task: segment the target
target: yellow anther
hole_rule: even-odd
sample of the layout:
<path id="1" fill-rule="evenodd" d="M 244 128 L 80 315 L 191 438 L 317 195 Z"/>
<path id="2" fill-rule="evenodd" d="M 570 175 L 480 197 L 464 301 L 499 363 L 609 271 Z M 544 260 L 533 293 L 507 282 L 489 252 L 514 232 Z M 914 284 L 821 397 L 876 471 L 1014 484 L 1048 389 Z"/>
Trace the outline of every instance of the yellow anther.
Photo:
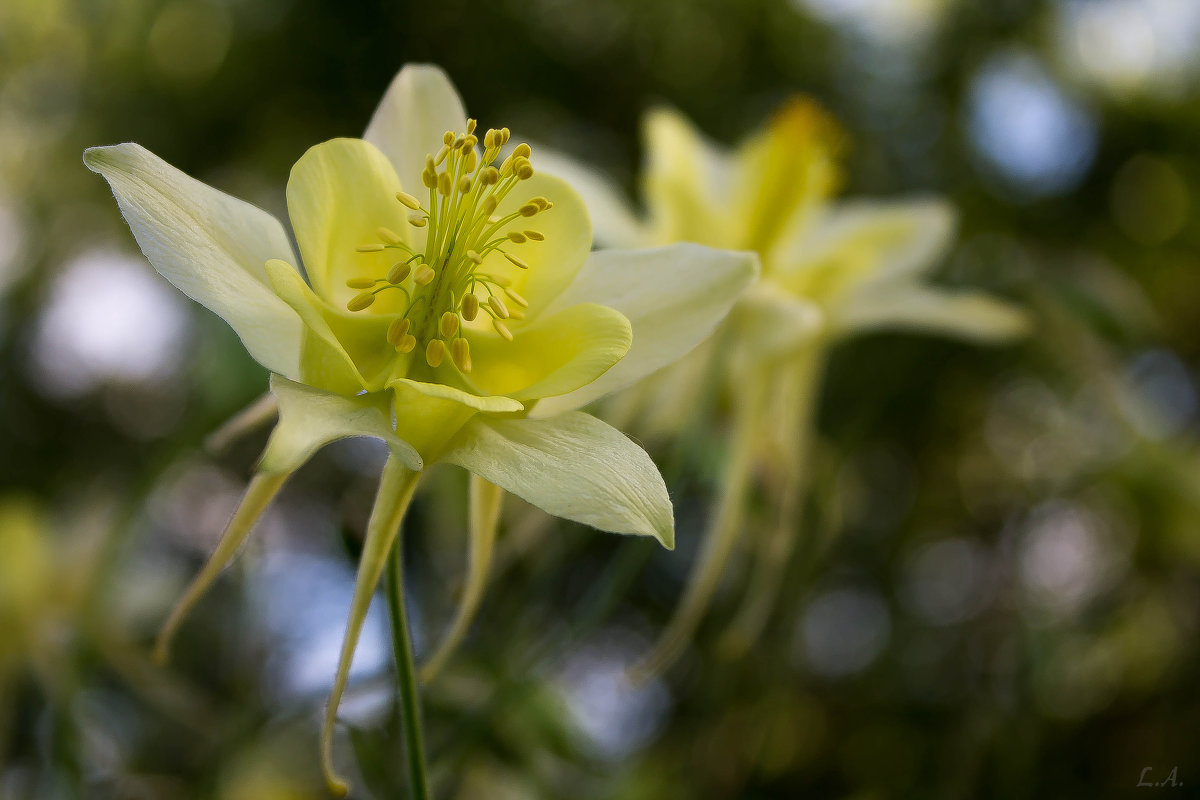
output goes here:
<path id="1" fill-rule="evenodd" d="M 542 209 L 537 205 L 531 202 L 529 202 L 521 206 L 518 211 L 522 217 L 532 217 L 539 213 Z"/>
<path id="2" fill-rule="evenodd" d="M 449 337 L 454 335 L 459 329 L 459 318 L 453 311 L 447 311 L 442 314 L 439 324 L 439 329 L 443 337 Z"/>
<path id="3" fill-rule="evenodd" d="M 448 197 L 451 192 L 451 180 L 448 173 L 442 173 L 438 175 L 438 190 L 443 196 Z"/>
<path id="4" fill-rule="evenodd" d="M 468 293 L 463 296 L 460 306 L 461 307 L 462 317 L 468 321 L 473 321 L 477 316 L 479 308 L 479 302 L 477 297 L 473 294 Z"/>
<path id="5" fill-rule="evenodd" d="M 506 235 L 509 240 L 514 243 L 521 244 L 526 242 L 526 236 L 520 232 L 510 231 Z"/>
<path id="6" fill-rule="evenodd" d="M 512 154 L 515 159 L 528 158 L 531 156 L 531 147 L 526 143 L 521 143 L 515 147 Z"/>
<path id="7" fill-rule="evenodd" d="M 510 317 L 509 310 L 502 300 L 497 296 L 493 295 L 488 298 L 487 302 L 496 316 L 502 319 L 506 319 Z"/>
<path id="8" fill-rule="evenodd" d="M 527 180 L 533 177 L 534 173 L 534 170 L 531 164 L 528 160 L 521 160 L 516 166 L 514 171 L 519 180 Z"/>
<path id="9" fill-rule="evenodd" d="M 453 340 L 451 348 L 453 361 L 463 373 L 471 372 L 472 366 L 468 341 L 465 338 L 459 337 Z"/>
<path id="10" fill-rule="evenodd" d="M 437 152 L 433 159 L 433 163 L 435 167 L 440 166 L 445 160 L 449 152 L 449 148 L 444 145 Z"/>
<path id="11" fill-rule="evenodd" d="M 445 355 L 445 346 L 442 340 L 436 338 L 429 341 L 426 348 L 426 361 L 429 366 L 436 369 L 442 362 Z"/>
<path id="12" fill-rule="evenodd" d="M 368 278 L 353 278 L 346 281 L 347 288 L 362 289 L 366 289 L 373 288 L 375 284 L 375 280 Z"/>
<path id="13" fill-rule="evenodd" d="M 411 226 L 418 228 L 424 228 L 427 224 L 427 217 L 421 214 L 413 214 L 408 216 L 408 221 Z"/>
<path id="14" fill-rule="evenodd" d="M 447 130 L 443 135 L 442 143 L 448 147 L 455 141 L 456 137 L 456 133 L 453 131 Z"/>
<path id="15" fill-rule="evenodd" d="M 415 336 L 411 334 L 406 334 L 397 345 L 395 345 L 396 350 L 401 353 L 408 353 L 413 351 L 417 343 Z"/>
<path id="16" fill-rule="evenodd" d="M 528 269 L 529 265 L 525 261 L 518 257 L 509 253 L 505 252 L 504 255 L 508 260 L 516 266 L 522 269 Z"/>
<path id="17" fill-rule="evenodd" d="M 513 289 L 506 287 L 505 290 L 506 295 L 516 304 L 524 308 L 529 308 L 529 303 L 525 298 Z"/>
<path id="18" fill-rule="evenodd" d="M 362 310 L 372 305 L 375 299 L 375 295 L 371 292 L 364 292 L 355 296 L 348 302 L 346 307 L 350 311 L 354 312 Z"/>
<path id="19" fill-rule="evenodd" d="M 493 166 L 489 166 L 481 172 L 481 179 L 484 185 L 494 185 L 499 182 L 500 176 L 498 169 Z"/>
<path id="20" fill-rule="evenodd" d="M 477 120 L 473 118 L 470 118 L 467 120 L 466 131 L 468 135 L 473 134 L 476 129 L 477 125 Z"/>
<path id="21" fill-rule="evenodd" d="M 457 137 L 450 146 L 451 149 L 458 149 L 462 148 L 465 138 L 463 137 Z"/>
<path id="22" fill-rule="evenodd" d="M 483 260 L 482 256 L 476 251 L 470 248 L 466 253 L 466 257 L 476 264 L 482 264 Z"/>
<path id="23" fill-rule="evenodd" d="M 496 131 L 495 129 L 489 129 L 485 134 L 484 141 L 485 149 L 489 150 L 493 149 Z"/>
<path id="24" fill-rule="evenodd" d="M 464 175 L 458 182 L 456 187 L 459 193 L 464 194 L 469 193 L 471 186 L 471 180 L 468 176 Z"/>
<path id="25" fill-rule="evenodd" d="M 386 242 L 393 245 L 402 243 L 404 240 L 398 234 L 386 227 L 378 227 L 377 232 L 378 236 Z"/>
<path id="26" fill-rule="evenodd" d="M 460 146 L 465 151 L 472 150 L 478 145 L 478 137 L 471 135 L 467 135 Z"/>
<path id="27" fill-rule="evenodd" d="M 513 334 L 503 322 L 499 319 L 493 319 L 493 327 L 500 336 L 506 340 L 511 342 L 513 339 Z"/>
<path id="28" fill-rule="evenodd" d="M 395 347 L 399 347 L 408 333 L 410 326 L 410 321 L 406 318 L 399 318 L 392 321 L 389 326 L 386 336 L 388 342 Z"/>
<path id="29" fill-rule="evenodd" d="M 395 196 L 398 201 L 407 207 L 414 210 L 419 210 L 421 207 L 420 201 L 415 197 L 403 191 L 398 191 Z"/>
<path id="30" fill-rule="evenodd" d="M 467 151 L 465 161 L 465 172 L 469 173 L 473 173 L 478 165 L 478 155 L 476 150 L 472 149 Z"/>
<path id="31" fill-rule="evenodd" d="M 519 308 L 513 308 L 509 310 L 509 315 L 510 319 L 517 320 L 524 320 L 526 317 L 524 310 Z"/>
<path id="32" fill-rule="evenodd" d="M 375 244 L 360 245 L 356 248 L 357 252 L 362 253 L 378 252 L 384 250 L 384 244 Z"/>
<path id="33" fill-rule="evenodd" d="M 536 196 L 527 201 L 542 210 L 548 210 L 552 204 L 544 197 L 540 196 Z"/>
<path id="34" fill-rule="evenodd" d="M 544 241 L 545 238 L 543 234 L 537 231 L 531 230 L 525 230 L 524 235 L 529 239 L 535 241 Z"/>
<path id="35" fill-rule="evenodd" d="M 411 268 L 409 262 L 396 262 L 389 270 L 387 274 L 387 279 L 390 284 L 399 284 L 405 280 L 411 272 Z"/>
<path id="36" fill-rule="evenodd" d="M 414 275 L 414 281 L 419 285 L 423 286 L 429 284 L 435 278 L 435 272 L 428 264 L 420 264 L 417 268 Z"/>
<path id="37" fill-rule="evenodd" d="M 437 182 L 436 172 L 432 168 L 423 169 L 421 176 L 422 182 L 425 187 L 431 189 L 436 188 Z"/>
<path id="38" fill-rule="evenodd" d="M 494 212 L 497 205 L 496 199 L 493 195 L 489 195 L 482 203 L 482 212 L 490 216 Z"/>
<path id="39" fill-rule="evenodd" d="M 506 144 L 509 140 L 510 136 L 510 132 L 509 128 L 505 127 L 500 130 L 500 145 Z"/>

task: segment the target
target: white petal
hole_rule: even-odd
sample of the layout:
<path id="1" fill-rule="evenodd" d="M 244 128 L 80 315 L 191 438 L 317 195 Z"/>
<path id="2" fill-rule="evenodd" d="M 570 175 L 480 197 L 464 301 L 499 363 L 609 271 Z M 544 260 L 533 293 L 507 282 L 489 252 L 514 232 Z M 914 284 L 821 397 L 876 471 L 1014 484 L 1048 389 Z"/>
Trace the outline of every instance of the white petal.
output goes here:
<path id="1" fill-rule="evenodd" d="M 862 273 L 854 282 L 866 283 L 913 277 L 928 271 L 944 254 L 952 239 L 956 225 L 956 214 L 953 207 L 940 198 L 929 197 L 897 201 L 850 201 L 831 206 L 813 217 L 798 235 L 790 238 L 773 257 L 786 273 L 803 270 L 806 265 L 823 263 L 839 258 L 863 266 Z"/>
<path id="2" fill-rule="evenodd" d="M 734 315 L 733 323 L 736 327 L 736 358 L 777 358 L 809 343 L 824 330 L 825 316 L 820 306 L 803 297 L 791 294 L 769 280 L 762 280 L 744 293 Z"/>
<path id="3" fill-rule="evenodd" d="M 292 309 L 275 296 L 266 281 L 265 261 L 278 258 L 293 263 L 297 261 L 282 225 L 267 212 L 212 188 L 184 174 L 139 145 L 128 143 L 115 146 L 92 148 L 84 152 L 84 164 L 107 180 L 141 249 L 155 269 L 180 290 L 224 319 L 238 334 L 252 357 L 272 372 L 298 378 L 301 346 L 301 321 Z"/>
<path id="4" fill-rule="evenodd" d="M 626 248 L 642 246 L 648 242 L 649 233 L 618 186 L 597 170 L 569 156 L 542 145 L 533 145 L 532 163 L 537 171 L 554 175 L 566 181 L 583 199 L 592 222 L 594 239 L 597 246 Z"/>
<path id="5" fill-rule="evenodd" d="M 504 420 L 480 414 L 473 418 L 453 441 L 442 459 L 459 465 L 556 516 L 612 532 L 655 536 L 668 549 L 674 546 L 674 529 L 671 503 L 663 479 L 645 451 L 611 426 L 582 412 L 571 412 L 547 419 Z"/>
<path id="6" fill-rule="evenodd" d="M 899 328 L 949 336 L 982 342 L 1001 342 L 1026 335 L 1030 328 L 1030 317 L 1022 310 L 1010 304 L 976 292 L 954 292 L 918 286 L 885 287 L 851 298 L 833 319 L 833 326 L 843 334 L 882 328 Z"/>
<path id="7" fill-rule="evenodd" d="M 394 434 L 388 414 L 388 399 L 382 395 L 367 394 L 351 397 L 332 394 L 273 375 L 271 379 L 271 390 L 279 402 L 279 422 L 270 437 L 258 468 L 263 473 L 290 472 L 301 466 L 322 446 L 338 439 L 359 436 L 369 436 L 382 439 L 387 443 L 394 456 L 410 470 L 422 470 L 422 460 L 414 449 Z"/>
<path id="8" fill-rule="evenodd" d="M 534 409 L 538 417 L 580 407 L 600 397 L 630 385 L 686 355 L 716 328 L 759 272 L 755 254 L 716 250 L 692 244 L 678 244 L 653 249 L 629 251 L 601 251 L 592 254 L 572 285 L 555 300 L 545 314 L 585 301 L 614 308 L 631 321 L 634 339 L 627 355 L 592 383 L 559 398 L 548 399 Z"/>
<path id="9" fill-rule="evenodd" d="M 423 185 L 420 178 L 425 156 L 435 154 L 442 145 L 443 133 L 448 130 L 465 133 L 466 115 L 463 104 L 454 86 L 443 70 L 434 65 L 411 64 L 404 67 L 392 81 L 369 123 L 363 137 L 381 150 L 393 164 L 405 191 L 419 195 Z"/>

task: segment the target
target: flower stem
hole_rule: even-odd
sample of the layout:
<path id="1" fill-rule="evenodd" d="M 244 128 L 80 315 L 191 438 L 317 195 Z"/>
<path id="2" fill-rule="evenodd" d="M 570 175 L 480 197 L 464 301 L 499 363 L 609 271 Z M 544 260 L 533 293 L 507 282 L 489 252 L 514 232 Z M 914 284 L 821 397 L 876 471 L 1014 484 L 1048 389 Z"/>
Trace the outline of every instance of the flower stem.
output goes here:
<path id="1" fill-rule="evenodd" d="M 427 800 L 428 794 L 424 743 L 416 675 L 403 586 L 403 558 L 402 537 L 396 537 L 386 573 L 386 592 L 392 631 L 392 637 L 401 701 L 411 797 L 415 800 Z"/>
<path id="2" fill-rule="evenodd" d="M 420 473 L 410 471 L 393 456 L 389 456 L 383 470 L 375 505 L 369 519 L 345 633 L 334 681 L 326 707 L 321 736 L 321 766 L 328 788 L 336 797 L 345 797 L 349 792 L 349 784 L 336 773 L 333 763 L 333 740 L 338 707 L 347 684 L 351 663 L 367 612 L 398 535 L 401 523 L 413 495 Z"/>

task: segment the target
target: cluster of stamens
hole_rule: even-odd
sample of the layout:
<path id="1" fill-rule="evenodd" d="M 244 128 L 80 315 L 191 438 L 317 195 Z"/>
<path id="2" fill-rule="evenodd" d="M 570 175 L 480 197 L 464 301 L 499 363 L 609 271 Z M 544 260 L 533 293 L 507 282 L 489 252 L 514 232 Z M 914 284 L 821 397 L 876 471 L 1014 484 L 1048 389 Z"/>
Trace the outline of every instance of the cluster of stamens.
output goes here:
<path id="1" fill-rule="evenodd" d="M 401 354 L 423 346 L 426 364 L 436 369 L 448 356 L 462 373 L 472 371 L 469 343 L 462 335 L 465 322 L 473 322 L 481 311 L 490 316 L 493 329 L 509 342 L 514 337 L 504 320 L 523 319 L 528 302 L 512 288 L 509 278 L 479 271 L 487 255 L 496 251 L 517 267 L 527 269 L 529 264 L 506 248 L 545 239 L 538 230 L 517 230 L 513 224 L 549 210 L 553 205 L 543 197 L 532 197 L 510 214 L 495 216 L 498 205 L 518 183 L 533 176 L 530 146 L 520 143 L 497 168 L 494 164 L 509 138 L 509 129 L 489 129 L 484 137 L 482 158 L 479 154 L 475 120 L 471 119 L 463 135 L 448 130 L 436 155 L 427 155 L 421 179 L 429 194 L 427 203 L 401 190 L 395 197 L 407 210 L 409 224 L 415 228 L 428 228 L 424 252 L 416 252 L 394 231 L 381 227 L 377 231 L 380 242 L 361 245 L 356 249 L 364 254 L 394 249 L 406 255 L 392 265 L 384 278 L 361 277 L 347 281 L 348 287 L 365 290 L 346 303 L 349 311 L 361 311 L 371 306 L 380 292 L 395 290 L 405 295 L 405 310 L 388 326 L 387 341 Z"/>

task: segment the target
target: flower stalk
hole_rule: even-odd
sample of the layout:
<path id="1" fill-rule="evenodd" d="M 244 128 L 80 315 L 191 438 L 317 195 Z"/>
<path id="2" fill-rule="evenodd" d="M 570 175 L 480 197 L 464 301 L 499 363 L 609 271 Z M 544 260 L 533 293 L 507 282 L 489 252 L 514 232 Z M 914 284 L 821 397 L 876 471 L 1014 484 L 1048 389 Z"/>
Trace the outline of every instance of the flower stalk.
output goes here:
<path id="1" fill-rule="evenodd" d="M 335 680 L 327 705 L 321 737 L 322 767 L 328 787 L 336 796 L 345 797 L 350 787 L 334 770 L 332 756 L 333 733 L 339 704 L 347 683 L 350 667 L 368 607 L 399 532 L 401 522 L 412 498 L 420 473 L 409 470 L 393 456 L 389 456 L 383 470 L 375 505 L 369 521 Z"/>
<path id="2" fill-rule="evenodd" d="M 403 537 L 396 537 L 386 575 L 386 592 L 390 618 L 404 733 L 404 743 L 408 767 L 410 796 L 416 800 L 428 800 L 428 785 L 420 703 L 403 584 Z"/>

